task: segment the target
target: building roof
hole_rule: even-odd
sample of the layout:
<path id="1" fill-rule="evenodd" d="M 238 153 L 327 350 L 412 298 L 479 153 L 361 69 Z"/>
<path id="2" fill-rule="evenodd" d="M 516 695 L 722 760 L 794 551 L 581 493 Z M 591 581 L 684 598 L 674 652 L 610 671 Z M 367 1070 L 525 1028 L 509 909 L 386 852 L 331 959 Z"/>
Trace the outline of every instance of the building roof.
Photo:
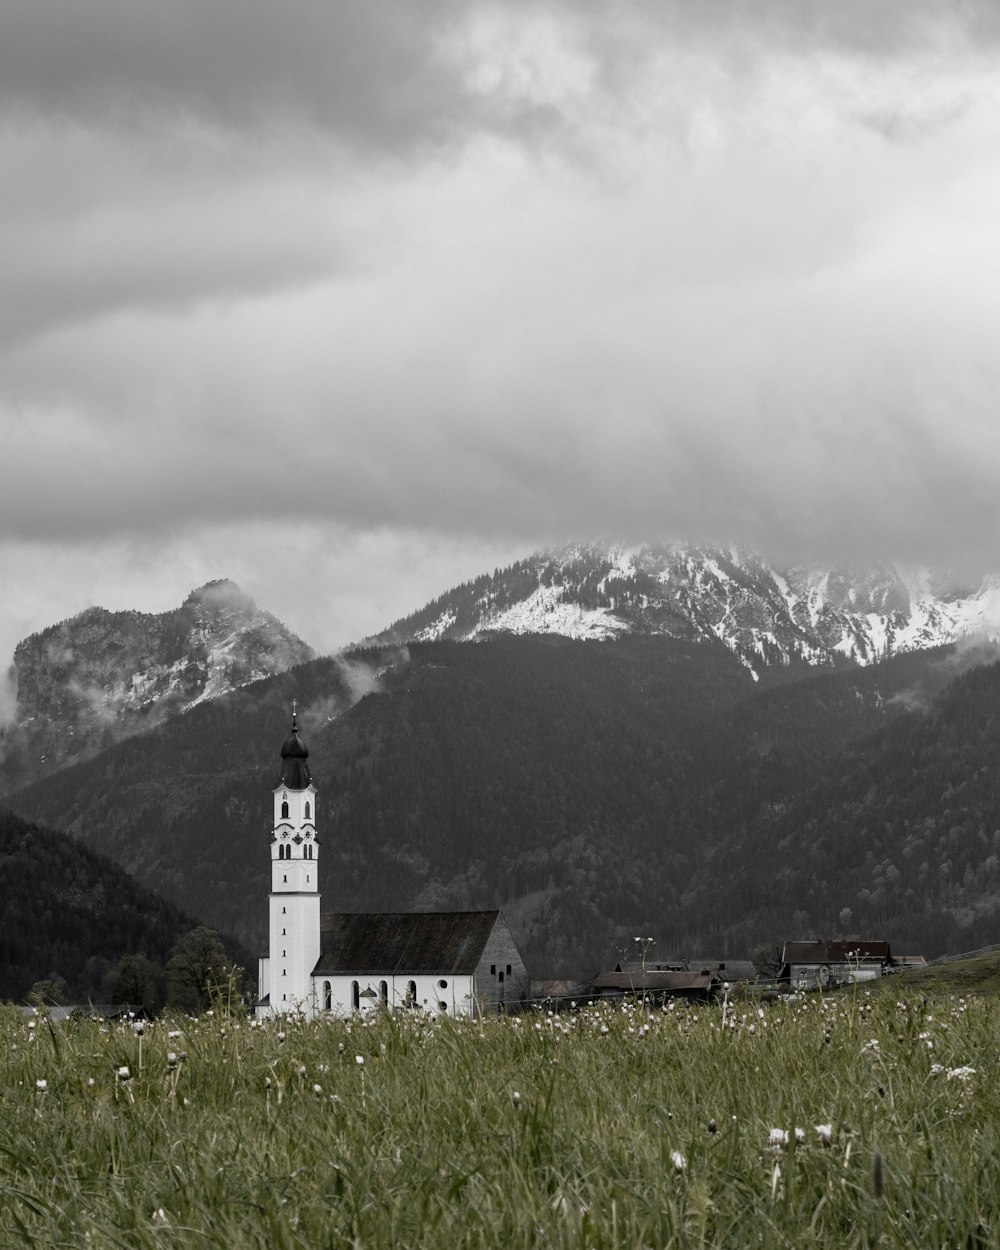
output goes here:
<path id="1" fill-rule="evenodd" d="M 850 963 L 855 961 L 870 962 L 874 960 L 887 963 L 892 959 L 888 941 L 871 941 L 859 939 L 842 940 L 818 940 L 785 942 L 781 961 L 786 964 L 807 964 Z"/>
<path id="2" fill-rule="evenodd" d="M 296 712 L 293 710 L 291 730 L 281 749 L 282 768 L 276 789 L 283 787 L 296 790 L 306 789 L 312 783 L 308 762 L 308 749 L 299 736 Z"/>
<path id="3" fill-rule="evenodd" d="M 361 974 L 473 973 L 477 967 L 500 914 L 498 910 L 484 911 L 409 913 L 341 913 L 323 915 L 321 923 L 321 953 L 312 975 Z"/>
<path id="4" fill-rule="evenodd" d="M 594 980 L 591 987 L 595 990 L 612 989 L 624 991 L 662 991 L 707 990 L 719 981 L 719 977 L 712 973 L 680 971 L 651 971 L 647 969 L 645 973 L 629 973 L 609 972 L 601 973 Z"/>

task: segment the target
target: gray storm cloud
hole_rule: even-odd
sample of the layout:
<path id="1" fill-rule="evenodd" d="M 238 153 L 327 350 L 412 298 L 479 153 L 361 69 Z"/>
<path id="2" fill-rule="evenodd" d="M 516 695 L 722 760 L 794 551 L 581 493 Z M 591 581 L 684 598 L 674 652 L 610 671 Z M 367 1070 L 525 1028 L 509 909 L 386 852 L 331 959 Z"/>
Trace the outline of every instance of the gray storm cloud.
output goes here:
<path id="1" fill-rule="evenodd" d="M 1000 90 L 994 70 L 1000 23 L 995 4 L 778 2 L 584 6 L 569 3 L 285 4 L 128 1 L 1 3 L 0 155 L 6 178 L 0 221 L 0 538 L 87 550 L 130 539 L 148 547 L 258 526 L 364 535 L 429 535 L 440 544 L 531 546 L 593 535 L 738 539 L 783 559 L 889 556 L 997 567 L 1000 440 L 994 415 L 1000 375 L 991 328 L 998 323 Z"/>

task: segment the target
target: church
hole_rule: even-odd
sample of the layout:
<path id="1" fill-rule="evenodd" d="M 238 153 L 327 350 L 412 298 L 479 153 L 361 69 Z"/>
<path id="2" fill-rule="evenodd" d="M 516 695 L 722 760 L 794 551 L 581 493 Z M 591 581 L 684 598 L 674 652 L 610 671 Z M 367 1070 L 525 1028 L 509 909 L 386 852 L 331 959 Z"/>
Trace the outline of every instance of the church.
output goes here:
<path id="1" fill-rule="evenodd" d="M 307 747 L 300 736 L 294 704 L 291 730 L 281 749 L 281 773 L 273 794 L 273 824 L 270 842 L 271 877 L 268 954 L 260 959 L 258 1016 L 301 1014 L 307 1017 L 368 1011 L 414 1009 L 465 1016 L 506 1009 L 527 997 L 530 979 L 500 911 L 321 914 L 318 885 L 317 790 L 310 773 Z"/>

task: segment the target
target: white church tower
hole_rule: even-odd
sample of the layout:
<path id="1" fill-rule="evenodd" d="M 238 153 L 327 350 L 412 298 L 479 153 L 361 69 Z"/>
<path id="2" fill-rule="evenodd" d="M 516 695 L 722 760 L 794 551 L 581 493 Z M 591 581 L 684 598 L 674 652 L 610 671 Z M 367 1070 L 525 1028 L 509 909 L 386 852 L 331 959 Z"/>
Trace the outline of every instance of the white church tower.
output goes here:
<path id="1" fill-rule="evenodd" d="M 318 844 L 316 836 L 316 792 L 308 765 L 308 750 L 299 735 L 294 702 L 291 730 L 281 749 L 281 777 L 273 792 L 274 820 L 270 846 L 272 879 L 269 900 L 269 955 L 260 961 L 260 995 L 267 995 L 267 1002 L 261 1004 L 261 1014 L 316 1013 L 311 975 L 320 955 L 320 897 L 318 891 Z"/>

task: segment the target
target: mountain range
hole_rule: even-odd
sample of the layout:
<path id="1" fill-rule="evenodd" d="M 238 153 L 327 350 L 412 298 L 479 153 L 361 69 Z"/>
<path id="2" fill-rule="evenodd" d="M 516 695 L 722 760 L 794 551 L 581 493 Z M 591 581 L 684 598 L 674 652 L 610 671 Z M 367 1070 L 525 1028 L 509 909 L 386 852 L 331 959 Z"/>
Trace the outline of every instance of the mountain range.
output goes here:
<path id="1" fill-rule="evenodd" d="M 723 642 L 755 675 L 772 666 L 801 661 L 814 664 L 869 664 L 902 652 L 931 647 L 1000 628 L 1000 579 L 988 576 L 972 589 L 956 582 L 950 575 L 887 563 L 854 570 L 844 567 L 791 567 L 780 572 L 759 555 L 740 549 L 674 544 L 628 548 L 593 544 L 546 551 L 453 589 L 370 639 L 368 643 L 446 638 L 465 641 L 500 632 L 562 635 L 573 638 L 606 639 L 634 633 Z"/>
<path id="2" fill-rule="evenodd" d="M 258 947 L 264 934 L 270 796 L 292 699 L 296 699 L 320 794 L 320 880 L 326 909 L 503 906 L 535 975 L 583 975 L 612 960 L 637 932 L 657 938 L 661 957 L 697 952 L 736 957 L 791 937 L 873 934 L 929 955 L 994 941 L 1000 922 L 1000 717 L 1000 669 L 991 643 L 994 588 L 989 580 L 972 590 L 886 566 L 857 576 L 830 570 L 775 572 L 758 558 L 705 548 L 583 548 L 541 554 L 457 588 L 347 655 L 304 662 L 252 682 L 162 699 L 167 715 L 122 708 L 120 719 L 147 732 L 94 742 L 43 774 L 8 769 L 9 805 L 23 817 L 70 832 L 197 917 Z M 55 674 L 44 716 L 60 711 Z"/>

